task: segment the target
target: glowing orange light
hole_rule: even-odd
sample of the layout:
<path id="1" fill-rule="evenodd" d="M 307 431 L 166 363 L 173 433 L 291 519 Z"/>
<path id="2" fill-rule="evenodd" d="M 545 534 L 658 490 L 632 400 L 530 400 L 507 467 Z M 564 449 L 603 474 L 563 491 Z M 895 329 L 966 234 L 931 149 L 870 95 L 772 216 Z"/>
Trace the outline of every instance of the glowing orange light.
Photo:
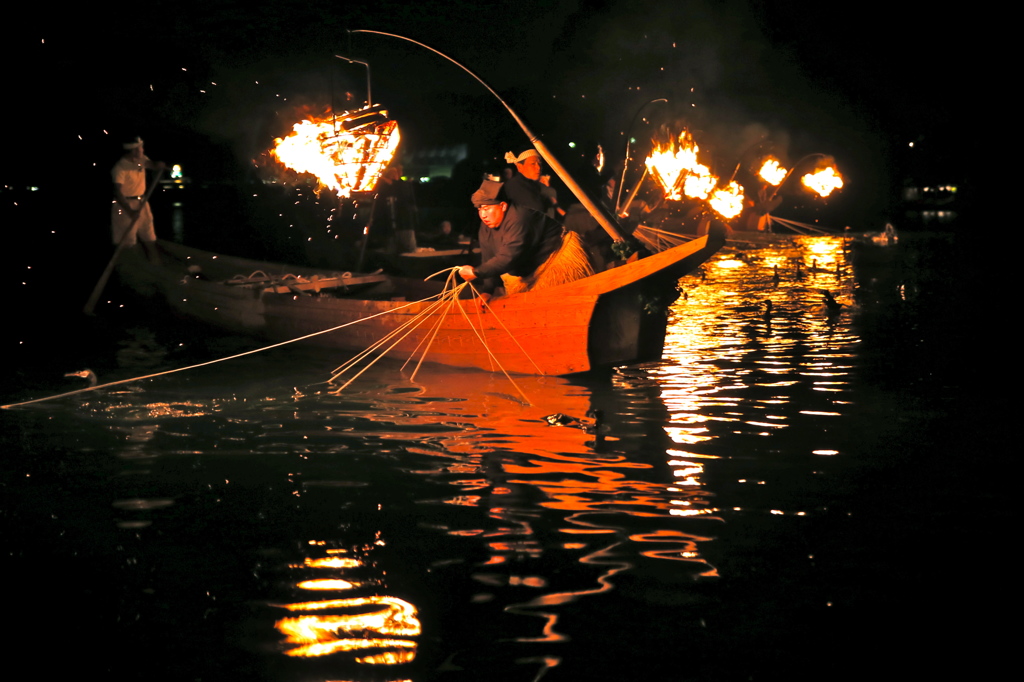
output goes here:
<path id="1" fill-rule="evenodd" d="M 742 212 L 744 196 L 741 186 L 736 181 L 731 181 L 728 186 L 714 190 L 708 202 L 711 207 L 724 218 L 733 218 L 737 216 Z"/>
<path id="2" fill-rule="evenodd" d="M 378 180 L 393 158 L 400 140 L 397 122 L 390 120 L 370 122 L 346 131 L 344 123 L 360 117 L 364 112 L 357 111 L 335 116 L 311 117 L 294 125 L 292 133 L 286 137 L 276 139 L 272 152 L 283 165 L 297 172 L 313 174 L 322 185 L 333 190 L 341 197 L 347 197 L 353 192 L 373 190 Z"/>
<path id="3" fill-rule="evenodd" d="M 802 182 L 805 186 L 814 191 L 823 197 L 827 197 L 835 190 L 843 187 L 843 180 L 834 167 L 830 166 L 811 174 L 807 174 L 802 177 Z"/>
<path id="4" fill-rule="evenodd" d="M 768 157 L 764 162 L 759 172 L 759 176 L 768 183 L 773 186 L 778 186 L 785 178 L 788 171 L 780 165 L 779 161 L 772 157 Z"/>
<path id="5" fill-rule="evenodd" d="M 332 556 L 314 559 L 307 557 L 304 561 L 304 566 L 319 568 L 349 568 L 358 567 L 362 564 L 356 559 Z"/>
<path id="6" fill-rule="evenodd" d="M 415 655 L 416 643 L 403 637 L 419 636 L 422 630 L 415 607 L 401 599 L 384 596 L 341 599 L 320 602 L 282 605 L 290 610 L 355 609 L 354 613 L 329 615 L 306 615 L 278 620 L 275 625 L 289 643 L 298 645 L 284 652 L 289 656 L 304 657 L 328 655 L 341 651 L 356 651 L 377 648 L 407 650 L 375 654 L 380 660 L 356 659 L 365 663 L 385 663 L 409 660 Z M 365 637 L 374 633 L 379 637 Z"/>
<path id="7" fill-rule="evenodd" d="M 696 199 L 706 199 L 715 187 L 717 180 L 708 167 L 698 162 L 699 148 L 688 131 L 683 130 L 678 139 L 665 145 L 657 144 L 651 154 L 646 160 L 647 168 L 663 188 L 668 199 L 673 200 L 682 200 L 684 196 Z"/>
<path id="8" fill-rule="evenodd" d="M 302 589 L 311 590 L 343 590 L 350 589 L 356 585 L 349 581 L 338 579 L 318 579 L 299 582 L 297 586 Z"/>

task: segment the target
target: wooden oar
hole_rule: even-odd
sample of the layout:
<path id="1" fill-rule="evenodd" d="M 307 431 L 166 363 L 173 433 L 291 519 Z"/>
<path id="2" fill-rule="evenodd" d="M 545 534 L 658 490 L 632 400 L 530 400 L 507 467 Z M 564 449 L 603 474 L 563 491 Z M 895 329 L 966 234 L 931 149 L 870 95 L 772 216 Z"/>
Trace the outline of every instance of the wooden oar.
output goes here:
<path id="1" fill-rule="evenodd" d="M 83 309 L 84 314 L 91 315 L 120 255 L 130 236 L 135 233 L 138 221 L 151 195 L 156 187 L 163 172 L 162 167 L 157 172 L 151 184 L 142 198 L 139 213 L 122 236 L 117 245 L 115 251 L 93 290 Z"/>

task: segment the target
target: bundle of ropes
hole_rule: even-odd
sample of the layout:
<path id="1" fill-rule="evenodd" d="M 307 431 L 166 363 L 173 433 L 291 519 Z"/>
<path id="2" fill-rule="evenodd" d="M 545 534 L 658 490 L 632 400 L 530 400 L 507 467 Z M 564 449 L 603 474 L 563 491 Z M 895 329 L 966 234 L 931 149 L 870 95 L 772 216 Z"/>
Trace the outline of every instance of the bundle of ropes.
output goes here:
<path id="1" fill-rule="evenodd" d="M 656 254 L 692 240 L 694 237 L 663 230 L 640 224 L 633 233 L 633 236 L 650 250 Z"/>

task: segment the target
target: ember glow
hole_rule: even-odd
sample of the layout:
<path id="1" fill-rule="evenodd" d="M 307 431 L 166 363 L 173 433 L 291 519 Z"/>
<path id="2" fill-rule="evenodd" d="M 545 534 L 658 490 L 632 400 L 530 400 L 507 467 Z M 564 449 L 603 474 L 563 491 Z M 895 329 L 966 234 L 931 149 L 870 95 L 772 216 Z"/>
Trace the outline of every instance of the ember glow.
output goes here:
<path id="1" fill-rule="evenodd" d="M 818 193 L 821 197 L 826 197 L 830 195 L 832 191 L 843 187 L 843 180 L 834 167 L 829 166 L 812 174 L 807 174 L 802 177 L 802 183 L 810 189 Z"/>
<path id="2" fill-rule="evenodd" d="M 742 187 L 736 181 L 731 181 L 727 187 L 715 189 L 710 198 L 708 203 L 718 214 L 727 219 L 736 217 L 742 212 L 744 196 Z"/>
<path id="3" fill-rule="evenodd" d="M 718 179 L 710 173 L 710 169 L 698 161 L 699 148 L 688 131 L 684 130 L 676 141 L 666 145 L 656 144 L 655 149 L 646 160 L 647 169 L 664 189 L 667 199 L 679 201 L 686 197 L 696 199 L 707 199 L 715 186 Z"/>
<path id="4" fill-rule="evenodd" d="M 286 137 L 277 139 L 272 152 L 283 165 L 299 173 L 309 173 L 315 176 L 322 185 L 333 190 L 341 197 L 348 197 L 353 192 L 372 191 L 383 172 L 393 158 L 400 140 L 397 122 L 390 120 L 379 120 L 345 130 L 345 123 L 359 118 L 363 113 L 358 111 L 337 116 L 311 117 L 294 125 L 292 133 Z"/>
<path id="5" fill-rule="evenodd" d="M 759 172 L 759 176 L 766 182 L 771 185 L 777 187 L 785 178 L 788 171 L 780 165 L 779 161 L 769 156 L 763 164 Z"/>

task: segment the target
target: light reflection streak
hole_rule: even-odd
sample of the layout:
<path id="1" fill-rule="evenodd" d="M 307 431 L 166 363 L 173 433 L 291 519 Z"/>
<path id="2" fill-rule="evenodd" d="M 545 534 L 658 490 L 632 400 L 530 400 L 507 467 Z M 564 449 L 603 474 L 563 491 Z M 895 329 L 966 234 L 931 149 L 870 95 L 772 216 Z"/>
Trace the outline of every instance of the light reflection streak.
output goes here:
<path id="1" fill-rule="evenodd" d="M 322 579 L 320 580 L 314 580 L 300 581 L 297 585 L 300 589 L 313 590 L 341 590 L 350 589 L 356 586 L 356 583 L 338 579 Z"/>
<path id="2" fill-rule="evenodd" d="M 422 631 L 416 608 L 411 603 L 396 597 L 375 594 L 367 596 L 357 596 L 278 604 L 277 608 L 304 614 L 275 620 L 275 627 L 290 647 L 282 651 L 286 656 L 300 658 L 328 656 L 345 652 L 355 652 L 354 662 L 370 665 L 393 665 L 409 662 L 415 658 L 417 645 L 415 639 Z M 345 550 L 327 549 L 327 556 L 305 558 L 302 563 L 290 566 L 297 570 L 315 570 L 333 573 L 363 568 L 366 562 L 356 554 L 348 554 Z M 333 576 L 301 580 L 294 583 L 297 589 L 311 591 L 351 592 L 366 582 Z M 365 552 L 383 543 L 379 541 L 360 550 Z M 311 541 L 310 546 L 320 547 L 323 543 Z"/>
<path id="3" fill-rule="evenodd" d="M 709 286 L 689 277 L 681 282 L 684 295 L 673 307 L 666 341 L 665 360 L 646 369 L 649 375 L 661 384 L 661 396 L 671 417 L 664 431 L 674 442 L 714 453 L 722 448 L 715 441 L 723 433 L 774 438 L 795 430 L 801 438 L 821 430 L 808 420 L 842 415 L 840 396 L 848 391 L 859 339 L 847 326 L 827 316 L 819 289 L 826 288 L 851 301 L 853 280 L 841 239 L 828 237 L 797 238 L 790 242 L 738 254 L 722 253 L 705 266 Z M 773 301 L 773 313 L 766 323 L 762 301 Z M 794 272 L 793 263 L 799 263 L 805 274 L 780 277 L 779 272 Z M 817 454 L 832 456 L 839 453 L 826 448 L 810 448 Z M 818 406 L 807 405 L 807 394 L 821 396 Z"/>

